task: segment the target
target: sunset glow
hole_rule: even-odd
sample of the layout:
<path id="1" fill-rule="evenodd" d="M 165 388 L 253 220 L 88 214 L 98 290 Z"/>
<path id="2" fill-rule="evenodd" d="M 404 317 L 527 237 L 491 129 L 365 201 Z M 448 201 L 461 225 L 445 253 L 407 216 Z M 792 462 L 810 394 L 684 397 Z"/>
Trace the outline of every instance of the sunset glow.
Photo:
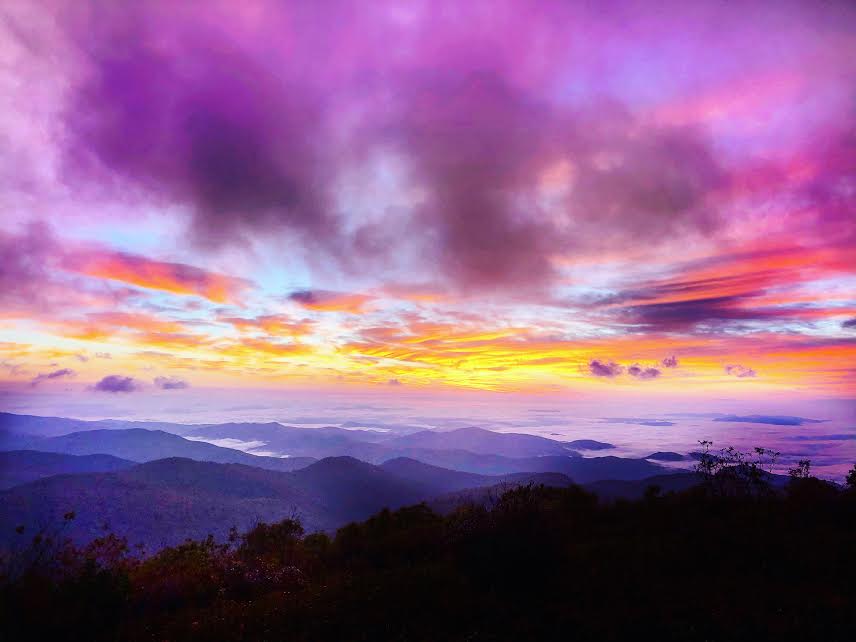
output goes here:
<path id="1" fill-rule="evenodd" d="M 110 4 L 5 2 L 2 41 L 3 226 L 0 232 L 0 374 L 6 392 L 19 399 L 50 392 L 84 394 L 109 374 L 134 378 L 139 395 L 160 392 L 157 377 L 174 377 L 194 388 L 359 390 L 363 395 L 471 390 L 577 398 L 637 396 L 839 399 L 853 397 L 856 356 L 856 102 L 856 13 L 845 2 L 808 10 L 810 3 L 670 3 L 657 20 L 648 19 L 648 3 L 505 3 L 318 3 L 142 3 L 118 12 Z"/>

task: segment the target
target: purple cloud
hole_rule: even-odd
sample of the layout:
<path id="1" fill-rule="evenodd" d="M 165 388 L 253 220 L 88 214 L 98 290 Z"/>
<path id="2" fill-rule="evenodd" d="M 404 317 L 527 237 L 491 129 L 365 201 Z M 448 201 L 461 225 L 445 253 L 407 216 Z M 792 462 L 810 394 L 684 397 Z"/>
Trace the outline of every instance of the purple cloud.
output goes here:
<path id="1" fill-rule="evenodd" d="M 627 369 L 627 372 L 632 376 L 641 379 L 653 379 L 658 377 L 662 374 L 659 369 L 652 367 L 643 367 L 638 364 L 634 364 Z"/>
<path id="2" fill-rule="evenodd" d="M 158 388 L 165 390 L 172 390 L 185 389 L 190 387 L 189 383 L 182 379 L 175 377 L 158 376 L 153 381 Z"/>
<path id="3" fill-rule="evenodd" d="M 190 237 L 202 247 L 245 243 L 250 237 L 297 236 L 330 263 L 394 262 L 418 256 L 419 264 L 465 290 L 544 286 L 557 274 L 550 256 L 573 249 L 595 250 L 636 240 L 655 244 L 677 231 L 711 233 L 719 224 L 706 202 L 728 180 L 707 138 L 697 129 L 664 122 L 652 127 L 617 100 L 557 101 L 552 88 L 570 56 L 568 29 L 588 39 L 586 25 L 601 25 L 601 13 L 557 6 L 531 12 L 512 2 L 503 10 L 514 18 L 494 23 L 477 39 L 460 31 L 459 24 L 480 19 L 481 10 L 456 7 L 454 22 L 440 8 L 416 31 L 404 27 L 393 4 L 338 3 L 336 24 L 349 27 L 329 29 L 329 11 L 280 3 L 265 4 L 265 28 L 252 29 L 227 11 L 190 5 L 177 13 L 156 2 L 60 16 L 87 65 L 63 114 L 68 135 L 65 162 L 74 177 L 101 187 L 117 176 L 151 200 L 181 205 L 190 213 Z M 406 170 L 410 183 L 401 190 L 421 193 L 420 201 L 378 222 L 353 219 L 339 205 L 342 179 L 384 155 Z M 552 190 L 553 212 L 544 212 L 544 190 Z M 385 25 L 383 38 L 368 37 Z M 537 53 L 528 49 L 527 42 L 539 42 Z"/>
<path id="4" fill-rule="evenodd" d="M 602 377 L 613 378 L 621 374 L 624 369 L 621 365 L 611 361 L 591 360 L 588 365 L 590 373 L 597 377 Z"/>
<path id="5" fill-rule="evenodd" d="M 754 378 L 757 374 L 754 369 L 738 364 L 729 364 L 725 366 L 725 372 L 730 375 L 740 378 Z"/>
<path id="6" fill-rule="evenodd" d="M 140 389 L 140 385 L 134 378 L 120 375 L 107 375 L 94 385 L 94 390 L 102 392 L 117 393 L 124 393 L 136 391 Z"/>
<path id="7" fill-rule="evenodd" d="M 45 374 L 39 374 L 34 378 L 30 382 L 31 387 L 35 387 L 44 381 L 55 379 L 75 376 L 76 372 L 73 370 L 68 368 L 64 368 Z"/>
<path id="8" fill-rule="evenodd" d="M 842 328 L 856 328 L 856 318 L 852 318 L 842 322 Z"/>
<path id="9" fill-rule="evenodd" d="M 661 362 L 661 366 L 668 368 L 675 368 L 679 366 L 679 362 L 676 356 L 672 355 L 663 359 Z"/>

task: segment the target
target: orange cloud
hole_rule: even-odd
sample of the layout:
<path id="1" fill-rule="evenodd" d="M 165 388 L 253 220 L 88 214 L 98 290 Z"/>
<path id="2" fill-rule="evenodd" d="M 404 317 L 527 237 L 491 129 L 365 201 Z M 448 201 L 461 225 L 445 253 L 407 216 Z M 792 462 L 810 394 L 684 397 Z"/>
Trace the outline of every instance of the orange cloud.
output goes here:
<path id="1" fill-rule="evenodd" d="M 200 296 L 217 303 L 236 302 L 241 293 L 249 287 L 249 282 L 245 280 L 207 271 L 191 265 L 158 261 L 127 253 L 102 250 L 78 251 L 69 255 L 64 263 L 66 269 L 89 276 L 118 281 L 149 289 L 159 290 L 175 294 Z"/>
<path id="2" fill-rule="evenodd" d="M 310 320 L 302 320 L 296 321 L 285 315 L 264 315 L 253 318 L 229 317 L 220 317 L 220 321 L 231 325 L 236 329 L 242 332 L 262 331 L 270 335 L 294 337 L 310 334 L 315 323 Z"/>
<path id="3" fill-rule="evenodd" d="M 111 326 L 127 328 L 144 331 L 163 332 L 180 332 L 184 330 L 184 324 L 170 320 L 163 320 L 150 315 L 139 313 L 113 312 L 88 313 L 87 318 L 99 324 Z"/>
<path id="4" fill-rule="evenodd" d="M 289 356 L 302 356 L 311 354 L 313 351 L 311 347 L 303 344 L 274 342 L 263 339 L 244 338 L 240 340 L 218 347 L 217 352 L 223 355 L 264 359 L 270 356 L 282 357 Z"/>
<path id="5" fill-rule="evenodd" d="M 364 312 L 366 307 L 375 297 L 366 294 L 334 292 L 321 290 L 304 290 L 293 292 L 288 298 L 309 310 L 328 312 L 332 311 L 359 314 Z"/>

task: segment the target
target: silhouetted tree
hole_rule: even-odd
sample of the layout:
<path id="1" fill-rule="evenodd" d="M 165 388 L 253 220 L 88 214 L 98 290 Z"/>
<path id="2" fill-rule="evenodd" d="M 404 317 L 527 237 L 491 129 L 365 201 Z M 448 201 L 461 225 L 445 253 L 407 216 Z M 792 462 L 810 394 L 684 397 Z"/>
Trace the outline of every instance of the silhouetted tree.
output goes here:
<path id="1" fill-rule="evenodd" d="M 810 477 L 811 461 L 807 459 L 803 459 L 798 461 L 797 465 L 789 469 L 788 472 L 789 476 L 793 479 L 806 479 Z"/>
<path id="2" fill-rule="evenodd" d="M 732 446 L 720 449 L 717 455 L 711 451 L 714 442 L 707 440 L 700 440 L 701 451 L 697 453 L 698 461 L 694 470 L 702 477 L 705 488 L 712 494 L 720 496 L 739 495 L 765 495 L 771 492 L 770 482 L 780 452 L 758 446 L 750 452 L 744 452 Z"/>

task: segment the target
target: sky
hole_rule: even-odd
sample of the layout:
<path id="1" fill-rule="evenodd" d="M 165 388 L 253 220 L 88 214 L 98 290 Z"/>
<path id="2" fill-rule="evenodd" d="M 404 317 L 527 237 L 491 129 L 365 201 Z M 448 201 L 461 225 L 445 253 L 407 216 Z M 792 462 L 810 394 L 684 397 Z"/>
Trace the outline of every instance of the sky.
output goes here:
<path id="1" fill-rule="evenodd" d="M 322 399 L 355 399 L 376 403 L 418 399 L 418 407 L 475 416 L 512 398 L 525 408 L 546 400 L 615 418 L 619 408 L 775 411 L 786 405 L 812 417 L 834 408 L 847 430 L 856 396 L 856 9 L 852 2 L 631 2 L 465 2 L 34 2 L 7 0 L 0 9 L 0 398 L 4 408 L 82 416 L 122 416 L 134 412 L 176 420 L 187 407 L 239 408 L 244 398 Z"/>

